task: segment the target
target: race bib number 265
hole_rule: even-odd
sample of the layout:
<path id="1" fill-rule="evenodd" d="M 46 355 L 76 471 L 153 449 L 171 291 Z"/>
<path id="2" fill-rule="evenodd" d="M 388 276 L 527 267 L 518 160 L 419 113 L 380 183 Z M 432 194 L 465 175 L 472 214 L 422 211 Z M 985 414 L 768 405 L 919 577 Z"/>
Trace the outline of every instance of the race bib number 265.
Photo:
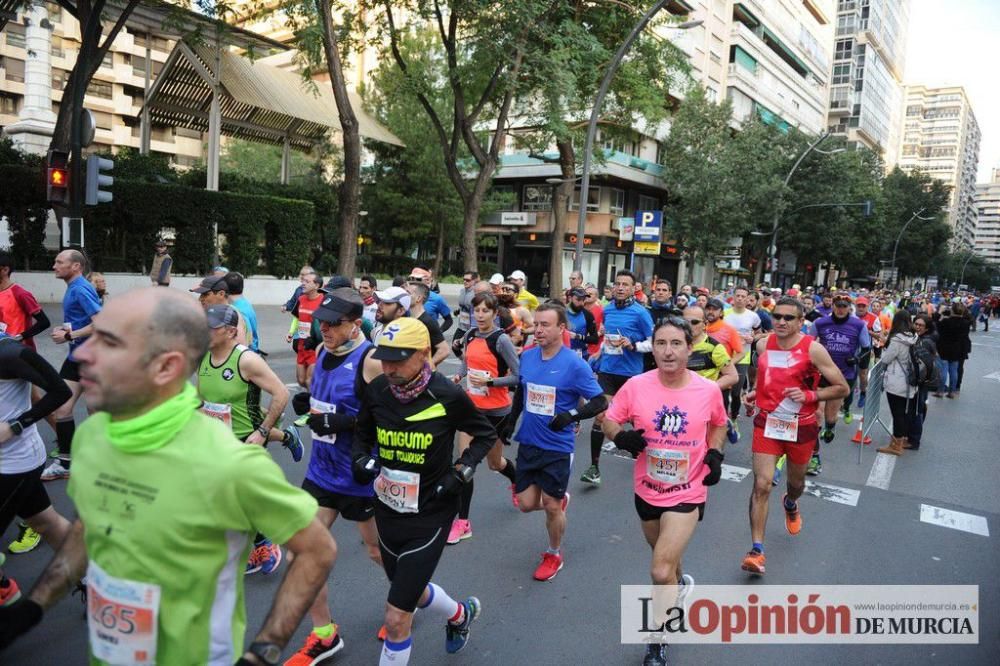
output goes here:
<path id="1" fill-rule="evenodd" d="M 127 580 L 109 575 L 91 559 L 88 565 L 86 580 L 87 584 L 88 626 L 91 651 L 96 658 L 109 664 L 156 664 L 158 611 L 160 600 L 160 586 L 153 584 Z"/>

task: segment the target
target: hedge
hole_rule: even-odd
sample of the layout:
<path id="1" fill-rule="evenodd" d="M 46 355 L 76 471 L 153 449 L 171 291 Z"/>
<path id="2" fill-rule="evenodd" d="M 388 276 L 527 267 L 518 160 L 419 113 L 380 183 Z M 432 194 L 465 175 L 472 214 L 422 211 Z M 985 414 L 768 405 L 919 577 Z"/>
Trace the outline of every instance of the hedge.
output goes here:
<path id="1" fill-rule="evenodd" d="M 316 214 L 314 205 L 308 201 L 230 192 L 215 192 L 177 185 L 115 180 L 113 203 L 85 209 L 85 251 L 92 258 L 94 270 L 136 272 L 149 268 L 154 240 L 165 230 L 173 230 L 175 241 L 171 251 L 176 272 L 201 274 L 211 269 L 213 258 L 213 225 L 217 223 L 220 236 L 224 238 L 222 260 L 229 268 L 249 275 L 264 272 L 280 277 L 294 275 L 309 258 Z M 43 263 L 49 260 L 42 245 L 45 222 L 44 180 L 37 168 L 0 165 L 0 214 L 6 214 L 11 221 L 14 259 L 26 268 L 43 268 Z"/>

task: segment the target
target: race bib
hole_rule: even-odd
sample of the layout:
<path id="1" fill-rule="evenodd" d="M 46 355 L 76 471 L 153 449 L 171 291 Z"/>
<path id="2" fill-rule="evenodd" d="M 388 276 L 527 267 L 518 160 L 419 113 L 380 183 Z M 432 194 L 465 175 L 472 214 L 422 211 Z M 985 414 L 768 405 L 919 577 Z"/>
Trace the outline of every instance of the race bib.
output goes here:
<path id="1" fill-rule="evenodd" d="M 379 475 L 374 482 L 374 490 L 380 501 L 390 508 L 399 513 L 417 513 L 420 482 L 420 474 L 416 472 L 409 472 L 389 469 L 382 467 Z"/>
<path id="2" fill-rule="evenodd" d="M 310 414 L 336 413 L 336 405 L 321 401 L 311 396 L 310 396 Z M 320 441 L 332 444 L 336 442 L 336 433 L 332 433 L 327 435 L 322 435 L 312 432 L 312 439 L 315 441 Z"/>
<path id="3" fill-rule="evenodd" d="M 651 478 L 669 484 L 681 484 L 687 482 L 690 462 L 690 452 L 677 450 L 649 448 L 647 446 L 646 451 L 647 475 Z"/>
<path id="4" fill-rule="evenodd" d="M 204 401 L 201 407 L 201 411 L 208 416 L 224 423 L 227 427 L 232 428 L 232 412 L 231 405 L 227 403 L 215 403 Z"/>
<path id="5" fill-rule="evenodd" d="M 623 336 L 616 334 L 606 334 L 605 337 L 604 353 L 611 355 L 623 355 L 623 347 L 616 345 Z"/>
<path id="6" fill-rule="evenodd" d="M 469 330 L 471 323 L 471 318 L 469 313 L 464 311 L 460 311 L 459 318 L 459 327 L 465 330 Z"/>
<path id="7" fill-rule="evenodd" d="M 473 377 L 485 381 L 490 378 L 490 373 L 486 371 L 469 368 L 466 380 L 467 391 L 470 395 L 487 396 L 489 391 L 489 386 L 476 386 L 472 384 L 471 380 Z"/>
<path id="8" fill-rule="evenodd" d="M 773 439 L 792 442 L 797 442 L 798 424 L 799 416 L 795 414 L 772 413 L 767 415 L 764 432 L 764 436 Z"/>
<path id="9" fill-rule="evenodd" d="M 158 611 L 161 591 L 158 585 L 127 580 L 110 576 L 91 559 L 86 573 L 89 641 L 92 653 L 99 660 L 113 665 L 156 664 Z"/>
<path id="10" fill-rule="evenodd" d="M 527 391 L 526 408 L 529 413 L 545 416 L 554 416 L 555 412 L 556 392 L 556 388 L 552 386 L 534 384 L 529 382 L 527 385 Z"/>
<path id="11" fill-rule="evenodd" d="M 766 351 L 767 355 L 767 361 L 769 366 L 775 368 L 789 368 L 794 367 L 794 361 L 791 352 L 782 350 L 775 350 L 771 349 Z"/>
<path id="12" fill-rule="evenodd" d="M 311 326 L 311 322 L 304 322 L 300 320 L 298 323 L 296 337 L 300 339 L 308 338 L 310 336 Z"/>

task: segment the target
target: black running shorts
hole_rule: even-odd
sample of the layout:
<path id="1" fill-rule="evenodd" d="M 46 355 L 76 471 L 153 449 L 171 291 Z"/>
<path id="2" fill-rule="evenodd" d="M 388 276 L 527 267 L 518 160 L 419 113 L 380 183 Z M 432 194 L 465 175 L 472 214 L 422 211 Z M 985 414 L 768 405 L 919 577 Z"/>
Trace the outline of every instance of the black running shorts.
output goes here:
<path id="1" fill-rule="evenodd" d="M 634 495 L 634 501 L 637 514 L 642 521 L 658 521 L 663 514 L 667 512 L 690 513 L 697 509 L 699 522 L 703 520 L 705 508 L 705 503 L 682 503 L 671 506 L 657 506 L 649 504 L 638 495 Z"/>
<path id="2" fill-rule="evenodd" d="M 303 479 L 302 488 L 316 499 L 319 506 L 335 510 L 345 519 L 356 522 L 364 522 L 374 517 L 374 498 L 348 495 L 328 490 L 308 479 Z"/>
<path id="3" fill-rule="evenodd" d="M 390 583 L 388 603 L 406 612 L 414 612 L 421 596 L 431 580 L 446 543 L 454 513 L 448 512 L 436 515 L 434 520 L 428 520 L 429 516 L 413 514 L 393 514 L 389 508 L 383 511 L 380 506 L 376 512 L 376 525 L 383 566 Z"/>
<path id="4" fill-rule="evenodd" d="M 16 516 L 23 518 L 29 518 L 38 514 L 50 507 L 51 503 L 40 477 L 43 471 L 44 465 L 27 472 L 12 474 L 0 474 L 0 535 L 11 524 Z"/>

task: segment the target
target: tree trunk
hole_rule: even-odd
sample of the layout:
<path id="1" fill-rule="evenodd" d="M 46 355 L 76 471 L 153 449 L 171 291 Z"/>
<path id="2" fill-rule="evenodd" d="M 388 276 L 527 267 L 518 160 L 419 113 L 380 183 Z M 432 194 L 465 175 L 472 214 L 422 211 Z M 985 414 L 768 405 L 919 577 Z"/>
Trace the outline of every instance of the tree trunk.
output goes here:
<path id="1" fill-rule="evenodd" d="M 340 223 L 340 242 L 337 267 L 339 274 L 352 278 L 356 270 L 357 245 L 356 241 L 360 202 L 360 161 L 361 151 L 358 122 L 349 99 L 338 47 L 337 37 L 334 28 L 329 0 L 316 0 L 322 26 L 324 50 L 343 135 L 344 176 L 338 192 Z"/>
<path id="2" fill-rule="evenodd" d="M 439 280 L 441 276 L 441 271 L 445 249 L 445 243 L 446 227 L 443 216 L 439 223 L 434 262 L 432 268 L 434 276 Z"/>
<path id="3" fill-rule="evenodd" d="M 479 215 L 482 203 L 482 196 L 477 197 L 473 194 L 464 205 L 463 224 L 463 271 L 468 272 L 478 272 L 478 238 L 477 231 Z"/>
<path id="4" fill-rule="evenodd" d="M 553 225 L 550 262 L 549 269 L 550 298 L 560 298 L 564 297 L 562 269 L 567 220 L 568 202 L 574 188 L 576 167 L 574 146 L 569 138 L 557 142 L 561 175 L 563 182 L 557 186 L 553 202 Z"/>

